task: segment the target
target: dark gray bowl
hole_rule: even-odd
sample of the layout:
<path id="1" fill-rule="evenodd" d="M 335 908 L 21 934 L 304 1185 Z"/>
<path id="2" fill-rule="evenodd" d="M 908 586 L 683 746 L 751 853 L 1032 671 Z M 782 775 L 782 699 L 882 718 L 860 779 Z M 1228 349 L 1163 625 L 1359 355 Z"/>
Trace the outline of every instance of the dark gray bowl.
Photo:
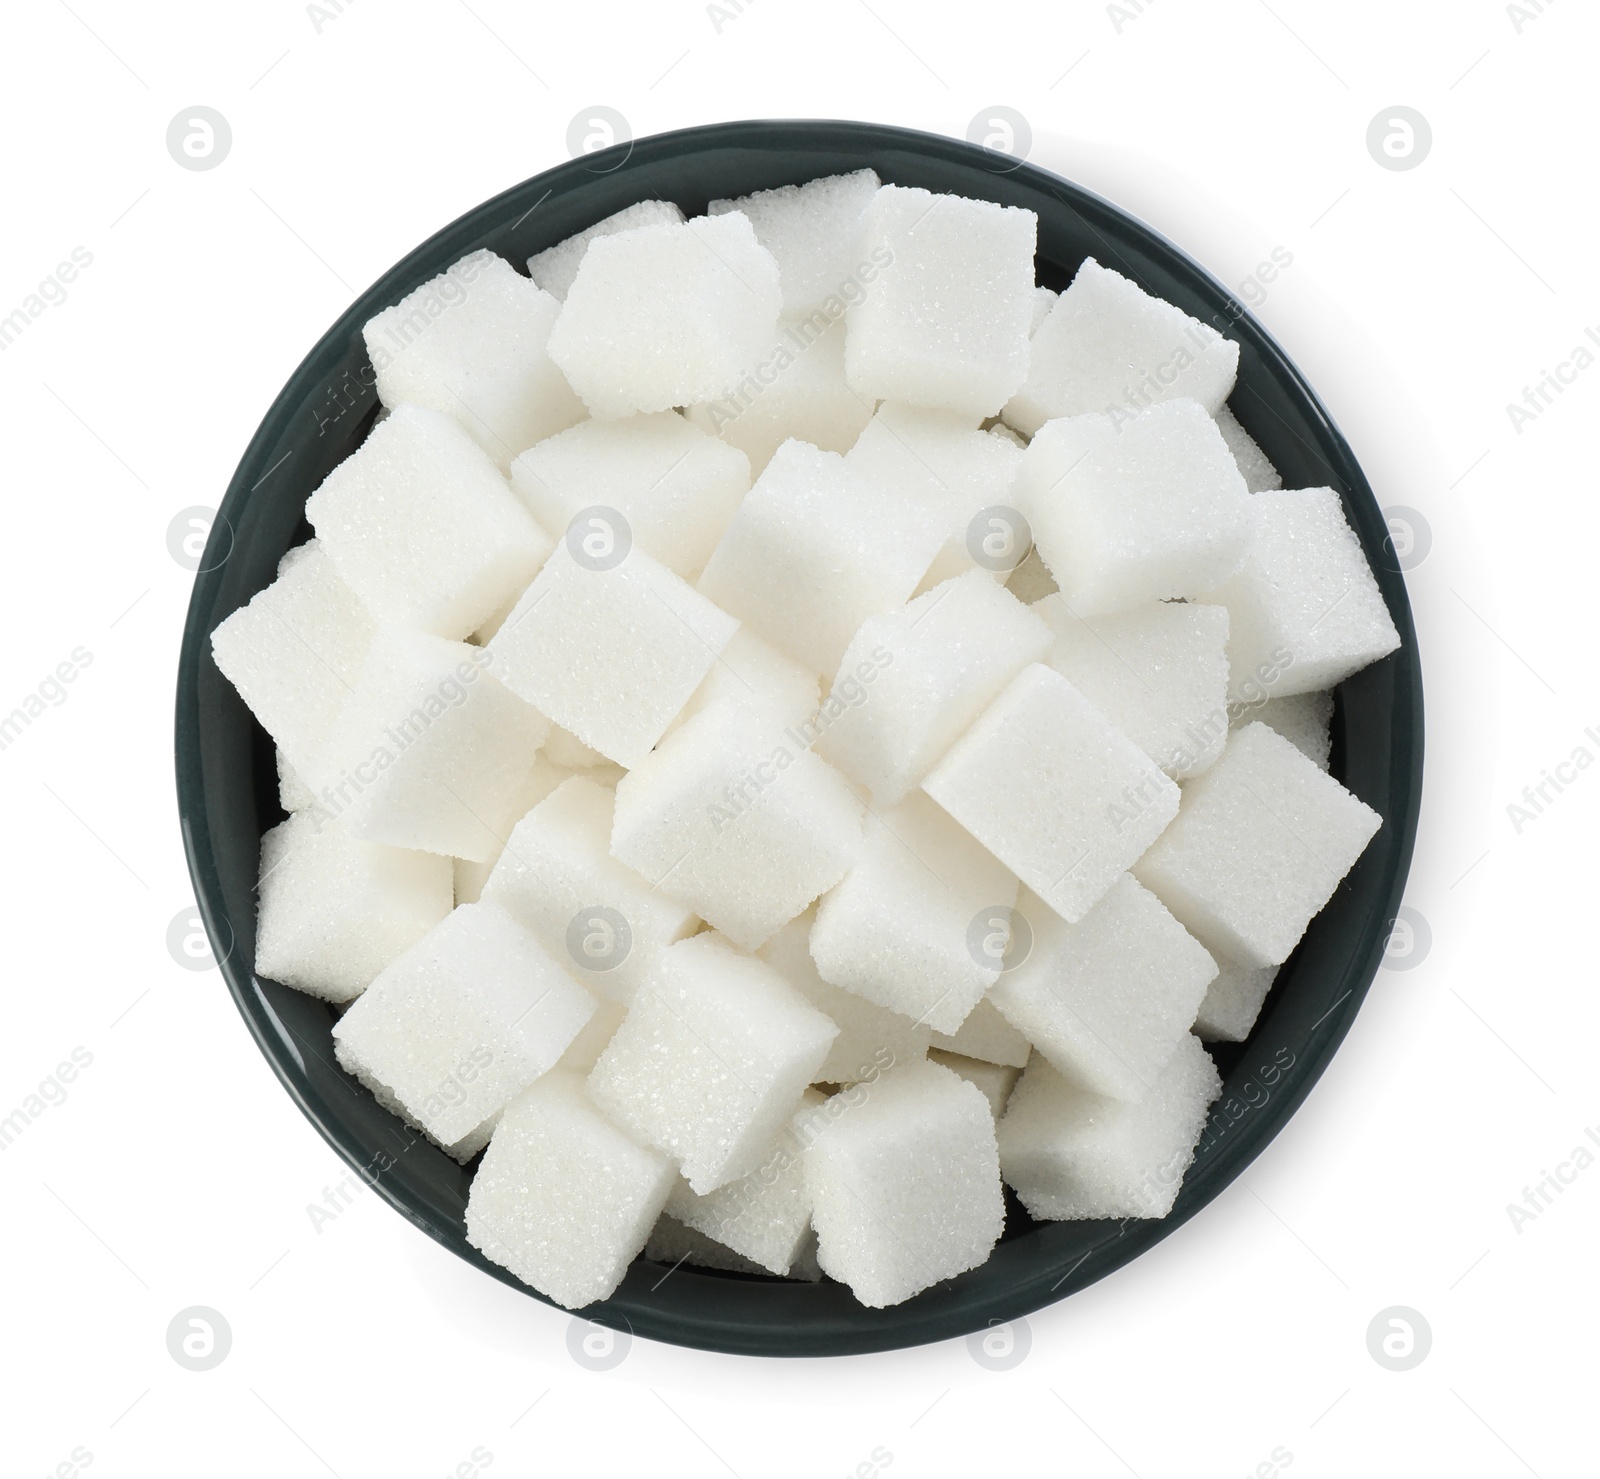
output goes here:
<path id="1" fill-rule="evenodd" d="M 177 681 L 176 756 L 180 818 L 197 898 L 228 986 L 259 1046 L 302 1111 L 352 1168 L 379 1168 L 377 1191 L 427 1233 L 492 1276 L 525 1288 L 466 1243 L 462 1218 L 471 1173 L 407 1129 L 336 1066 L 329 1038 L 335 1015 L 325 1004 L 253 974 L 258 847 L 261 834 L 280 819 L 272 744 L 212 662 L 208 640 L 216 625 L 272 580 L 281 554 L 310 534 L 302 513 L 307 494 L 366 436 L 377 406 L 360 327 L 368 318 L 473 249 L 491 248 L 515 264 L 630 203 L 655 195 L 699 214 L 710 200 L 871 165 L 884 180 L 1027 207 L 1039 215 L 1038 274 L 1044 284 L 1061 289 L 1088 254 L 1237 339 L 1242 350 L 1233 410 L 1294 487 L 1330 485 L 1340 492 L 1404 641 L 1401 650 L 1340 686 L 1334 715 L 1333 774 L 1384 817 L 1382 829 L 1282 971 L 1249 1043 L 1215 1049 L 1225 1086 L 1171 1216 L 1161 1221 L 1034 1223 L 1010 1197 L 1006 1234 L 988 1263 L 886 1311 L 861 1308 L 842 1286 L 730 1275 L 638 1261 L 613 1297 L 587 1312 L 599 1321 L 662 1341 L 752 1355 L 827 1355 L 891 1349 L 968 1333 L 1037 1309 L 1107 1275 L 1193 1216 L 1250 1163 L 1299 1105 L 1344 1037 L 1379 965 L 1409 867 L 1420 800 L 1423 735 L 1421 670 L 1408 601 L 1380 510 L 1351 450 L 1299 372 L 1229 292 L 1174 246 L 1112 205 L 1051 174 L 952 139 L 857 122 L 762 121 L 713 125 L 644 139 L 550 169 L 473 210 L 416 249 L 363 294 L 318 342 L 266 414 L 223 499 L 188 614 Z"/>

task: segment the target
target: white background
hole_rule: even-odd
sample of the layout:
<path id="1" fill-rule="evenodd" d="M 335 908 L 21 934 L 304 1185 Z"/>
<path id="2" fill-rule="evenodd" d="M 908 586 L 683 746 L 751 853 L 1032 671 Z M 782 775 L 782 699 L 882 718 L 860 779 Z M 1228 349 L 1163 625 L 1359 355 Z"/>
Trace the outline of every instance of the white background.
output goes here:
<path id="1" fill-rule="evenodd" d="M 1505 808 L 1600 725 L 1593 636 L 1596 366 L 1519 433 L 1505 410 L 1600 323 L 1594 272 L 1597 16 L 1574 0 L 1519 22 L 1490 0 L 1207 0 L 960 7 L 882 0 L 761 0 L 717 23 L 695 2 L 526 8 L 501 0 L 367 0 L 318 21 L 297 3 L 41 3 L 7 10 L 0 317 L 81 246 L 93 263 L 0 354 L 0 427 L 7 479 L 0 711 L 10 711 L 80 645 L 93 661 L 0 758 L 8 906 L 0 1117 L 81 1046 L 93 1063 L 0 1154 L 0 1469 L 32 1476 L 88 1452 L 94 1475 L 442 1476 L 489 1453 L 494 1473 L 659 1467 L 673 1474 L 848 1475 L 881 1448 L 897 1476 L 1043 1470 L 1083 1476 L 1240 1476 L 1273 1462 L 1297 1475 L 1592 1473 L 1597 1166 L 1517 1230 L 1506 1209 L 1597 1125 L 1593 858 L 1600 766 L 1516 832 Z M 568 1317 L 480 1276 L 365 1193 L 317 1232 L 306 1209 L 346 1175 L 255 1050 L 216 972 L 180 969 L 164 937 L 191 902 L 171 786 L 171 700 L 190 576 L 168 554 L 165 531 L 178 510 L 216 503 L 256 423 L 297 361 L 362 286 L 460 211 L 567 157 L 568 122 L 597 103 L 621 110 L 637 135 L 726 117 L 853 116 L 964 136 L 975 114 L 1005 104 L 1032 122 L 1032 158 L 1129 207 L 1237 285 L 1277 246 L 1294 256 L 1258 312 L 1331 405 L 1385 504 L 1421 510 L 1433 544 L 1409 578 L 1428 684 L 1428 787 L 1408 901 L 1432 926 L 1427 959 L 1381 975 L 1346 1044 L 1305 1107 L 1240 1182 L 1158 1248 L 1094 1288 L 1030 1317 L 1031 1353 L 1011 1372 L 984 1370 L 961 1341 L 879 1357 L 803 1362 L 741 1360 L 637 1342 L 613 1371 L 586 1371 L 568 1355 Z M 232 153 L 208 172 L 180 170 L 164 147 L 169 119 L 200 103 L 231 121 Z M 1430 120 L 1432 153 L 1413 171 L 1380 169 L 1364 143 L 1370 119 L 1401 103 Z M 167 1355 L 167 1323 L 191 1304 L 222 1311 L 234 1336 L 226 1361 L 196 1374 Z M 1368 1322 L 1392 1304 L 1421 1312 L 1434 1342 L 1421 1365 L 1394 1373 L 1368 1355 Z"/>

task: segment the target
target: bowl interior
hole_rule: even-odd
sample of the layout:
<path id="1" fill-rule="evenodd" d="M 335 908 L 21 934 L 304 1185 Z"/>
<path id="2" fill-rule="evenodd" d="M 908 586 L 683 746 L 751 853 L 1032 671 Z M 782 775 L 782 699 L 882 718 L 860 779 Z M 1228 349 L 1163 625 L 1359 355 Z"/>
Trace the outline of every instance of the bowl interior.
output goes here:
<path id="1" fill-rule="evenodd" d="M 1230 406 L 1293 487 L 1330 486 L 1340 492 L 1403 639 L 1402 649 L 1339 687 L 1333 722 L 1332 773 L 1384 818 L 1383 827 L 1282 970 L 1249 1042 L 1212 1048 L 1225 1084 L 1172 1213 L 1160 1221 L 1034 1223 L 1007 1192 L 1007 1232 L 987 1264 L 886 1311 L 864 1309 L 842 1288 L 636 1262 L 614 1297 L 587 1312 L 598 1321 L 667 1342 L 756 1355 L 838 1354 L 895 1348 L 962 1334 L 1022 1315 L 1090 1283 L 1141 1253 L 1206 1204 L 1252 1160 L 1298 1106 L 1344 1035 L 1377 969 L 1409 866 L 1420 795 L 1423 732 L 1420 670 L 1409 606 L 1382 515 L 1349 447 L 1293 365 L 1229 292 L 1169 242 L 1113 206 L 1054 175 L 955 140 L 857 122 L 767 121 L 713 125 L 644 139 L 549 170 L 469 212 L 410 254 L 356 301 L 313 349 L 265 416 L 224 498 L 192 597 L 180 658 L 176 727 L 179 810 L 198 902 L 230 990 L 259 1045 L 291 1095 L 336 1151 L 421 1229 L 489 1274 L 533 1294 L 465 1242 L 463 1215 L 471 1173 L 400 1122 L 335 1065 L 330 1034 L 336 1014 L 325 1004 L 253 974 L 259 837 L 280 819 L 272 744 L 209 657 L 213 627 L 273 580 L 281 554 L 310 535 L 302 511 L 309 492 L 364 439 L 378 408 L 360 328 L 368 318 L 473 249 L 492 248 L 522 269 L 528 257 L 634 201 L 657 196 L 699 214 L 711 199 L 871 166 L 887 182 L 984 198 L 1038 213 L 1038 280 L 1061 289 L 1090 255 L 1240 342 L 1239 382 Z"/>

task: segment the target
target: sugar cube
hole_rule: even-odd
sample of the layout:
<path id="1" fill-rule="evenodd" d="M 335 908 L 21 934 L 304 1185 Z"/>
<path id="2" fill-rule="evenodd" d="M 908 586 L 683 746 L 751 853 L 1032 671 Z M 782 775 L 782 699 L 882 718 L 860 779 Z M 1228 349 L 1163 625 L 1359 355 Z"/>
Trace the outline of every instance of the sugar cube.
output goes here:
<path id="1" fill-rule="evenodd" d="M 451 909 L 451 864 L 446 857 L 355 840 L 309 811 L 299 811 L 262 837 L 255 973 L 337 1004 L 355 999 L 384 968 L 444 919 Z"/>
<path id="2" fill-rule="evenodd" d="M 370 614 L 338 573 L 320 541 L 314 539 L 289 551 L 280 563 L 276 579 L 217 626 L 212 635 L 212 652 L 219 670 L 228 678 L 299 776 L 307 777 L 345 698 L 356 681 L 376 628 Z"/>
<path id="3" fill-rule="evenodd" d="M 1382 818 L 1266 724 L 1252 723 L 1232 734 L 1219 760 L 1203 775 L 1187 783 L 1176 820 L 1137 863 L 1135 873 L 1204 945 L 1248 967 L 1281 965 L 1382 824 Z"/>
<path id="4" fill-rule="evenodd" d="M 671 1155 L 694 1191 L 702 1196 L 765 1165 L 783 1128 L 788 1124 L 836 1035 L 837 1028 L 764 963 L 708 933 L 678 942 L 663 951 L 587 1081 L 592 1099 L 624 1129 Z"/>
<path id="5" fill-rule="evenodd" d="M 1034 1057 L 1015 1088 L 997 1131 L 1002 1174 L 1035 1220 L 1163 1218 L 1171 1211 L 1205 1125 L 1208 1108 L 1221 1092 L 1221 1080 L 1209 1055 L 1194 1037 L 1186 1033 L 1152 1091 L 1136 1103 L 1103 1098 L 1069 1083 L 1040 1054 Z"/>
<path id="6" fill-rule="evenodd" d="M 1021 1072 L 1020 1068 L 1003 1066 L 939 1049 L 931 1049 L 928 1059 L 949 1069 L 963 1079 L 978 1088 L 988 1102 L 992 1116 L 997 1122 L 1004 1112 L 1005 1106 Z"/>
<path id="7" fill-rule="evenodd" d="M 1239 571 L 1203 598 L 1229 608 L 1230 699 L 1245 703 L 1332 688 L 1346 677 L 1398 648 L 1401 641 L 1356 535 L 1347 521 L 1338 494 L 1328 488 L 1260 492 L 1251 500 L 1259 514 L 1256 536 Z"/>
<path id="8" fill-rule="evenodd" d="M 832 676 L 852 635 L 866 618 L 902 607 L 920 580 L 932 553 L 905 536 L 918 527 L 914 512 L 867 493 L 842 456 L 791 439 L 778 449 L 734 516 L 700 578 L 699 591 L 816 674 Z"/>
<path id="9" fill-rule="evenodd" d="M 549 338 L 549 353 L 595 416 L 613 418 L 640 412 L 662 411 L 712 398 L 738 379 L 772 341 L 781 305 L 777 263 L 757 241 L 748 218 L 737 212 L 675 224 L 649 225 L 591 240 Z"/>
<path id="10" fill-rule="evenodd" d="M 335 1050 L 342 1065 L 381 1083 L 444 1145 L 460 1140 L 555 1064 L 594 1011 L 594 1001 L 518 923 L 492 902 L 461 905 L 381 973 L 334 1027 Z"/>
<path id="11" fill-rule="evenodd" d="M 518 589 L 526 585 L 550 551 L 551 541 L 513 494 L 490 458 L 454 418 L 423 406 L 400 405 L 373 429 L 359 448 L 335 468 L 306 502 L 306 516 L 338 571 L 379 622 L 416 627 L 443 636 L 462 639 L 480 627 Z"/>
<path id="12" fill-rule="evenodd" d="M 1227 609 L 1195 603 L 1155 602 L 1125 611 L 1081 618 L 1075 615 L 1063 598 L 1042 599 L 1033 610 L 1051 626 L 1056 641 L 1047 661 L 1170 776 L 1178 780 L 1205 770 L 1221 752 L 1228 731 Z"/>
<path id="13" fill-rule="evenodd" d="M 675 203 L 651 198 L 630 205 L 555 245 L 529 258 L 527 264 L 530 276 L 535 283 L 558 300 L 565 300 L 589 244 L 598 237 L 613 235 L 643 226 L 681 224 L 685 219 L 682 211 Z"/>
<path id="14" fill-rule="evenodd" d="M 1215 961 L 1152 894 L 1126 873 L 1080 921 L 1069 925 L 1029 899 L 1022 908 L 1033 928 L 1033 949 L 1023 964 L 1000 977 L 988 998 L 1069 1081 L 1102 1096 L 1133 1102 L 1153 1091 L 1179 1041 L 1190 1031 L 1209 982 L 1218 974 Z"/>
<path id="15" fill-rule="evenodd" d="M 605 757 L 559 725 L 551 724 L 541 751 L 542 755 L 554 765 L 569 770 L 588 770 L 609 765 Z"/>
<path id="16" fill-rule="evenodd" d="M 861 806 L 845 779 L 814 754 L 792 728 L 777 731 L 764 718 L 730 709 L 710 708 L 681 725 L 617 785 L 612 855 L 643 875 L 652 886 L 691 909 L 745 949 L 754 950 L 841 878 L 861 845 Z"/>
<path id="17" fill-rule="evenodd" d="M 538 1080 L 508 1105 L 471 1185 L 465 1219 L 468 1242 L 547 1297 L 569 1308 L 581 1308 L 611 1295 L 647 1241 L 673 1183 L 673 1169 L 665 1157 L 634 1142 L 593 1107 L 578 1076 L 558 1070 Z"/>
<path id="18" fill-rule="evenodd" d="M 795 438 L 827 451 L 843 453 L 853 445 L 873 413 L 873 401 L 856 393 L 845 380 L 846 328 L 842 305 L 834 319 L 819 309 L 808 318 L 780 320 L 774 341 L 741 375 L 737 383 L 724 388 L 716 398 L 686 408 L 688 420 L 747 454 L 753 475 L 761 474 L 782 442 Z"/>
<path id="19" fill-rule="evenodd" d="M 1053 308 L 1059 297 L 1057 291 L 1041 286 L 1035 286 L 1030 324 L 1030 338 L 1038 329 Z"/>
<path id="20" fill-rule="evenodd" d="M 1017 879 L 945 812 L 920 793 L 912 793 L 898 807 L 868 816 L 863 845 L 847 875 L 820 901 L 810 937 L 810 951 L 822 979 L 939 1031 L 955 1032 L 999 974 L 998 966 L 972 944 L 973 924 L 986 909 L 1010 913 L 1017 896 Z"/>
<path id="21" fill-rule="evenodd" d="M 556 549 L 487 650 L 495 659 L 495 670 L 509 688 L 602 755 L 627 768 L 641 763 L 704 677 L 739 624 L 637 546 L 625 551 L 618 560 L 579 558 L 569 538 Z"/>
<path id="22" fill-rule="evenodd" d="M 291 814 L 312 804 L 314 800 L 313 794 L 288 761 L 281 748 L 275 750 L 275 763 L 279 781 L 279 804 L 285 812 Z"/>
<path id="23" fill-rule="evenodd" d="M 846 373 L 850 384 L 862 395 L 954 411 L 980 418 L 996 414 L 1027 377 L 1030 334 L 1034 295 L 1033 261 L 1038 221 L 1033 211 L 891 184 L 876 192 L 863 218 L 862 250 L 879 271 L 847 313 Z"/>
<path id="24" fill-rule="evenodd" d="M 506 812 L 508 826 L 513 826 L 534 806 L 541 802 L 566 779 L 571 772 L 550 762 L 544 747 L 534 756 L 516 796 Z M 489 856 L 481 860 L 454 859 L 455 904 L 475 902 L 481 897 L 483 888 L 503 851 L 503 842 L 496 845 Z"/>
<path id="25" fill-rule="evenodd" d="M 784 314 L 798 318 L 827 307 L 831 300 L 840 307 L 862 294 L 861 270 L 871 271 L 871 263 L 864 260 L 860 238 L 864 214 L 880 186 L 879 178 L 870 168 L 846 174 L 817 178 L 802 184 L 782 186 L 734 199 L 713 199 L 707 207 L 710 217 L 740 211 L 749 219 L 758 242 L 771 253 L 778 266 Z"/>
<path id="26" fill-rule="evenodd" d="M 1175 399 L 1153 407 L 1119 425 L 1111 417 L 1092 415 L 1050 422 L 1038 431 L 1023 458 L 1015 499 L 1030 524 L 1035 544 L 1071 609 L 1079 616 L 1096 615 L 1170 598 L 1200 596 L 1240 569 L 1250 546 L 1257 510 L 1213 421 L 1195 401 Z"/>
<path id="27" fill-rule="evenodd" d="M 611 421 L 586 421 L 529 448 L 511 465 L 510 484 L 542 526 L 556 532 L 566 531 L 576 515 L 597 507 L 621 513 L 636 544 L 687 581 L 695 580 L 750 485 L 750 465 L 744 453 L 706 433 L 672 410 Z"/>
<path id="28" fill-rule="evenodd" d="M 1244 966 L 1221 955 L 1215 957 L 1220 971 L 1207 989 L 1194 1025 L 1194 1033 L 1203 1041 L 1243 1041 L 1249 1036 L 1277 976 L 1279 967 L 1255 968 Z"/>
<path id="29" fill-rule="evenodd" d="M 497 681 L 490 656 L 481 649 L 403 628 L 380 628 L 356 684 L 339 713 L 311 778 L 318 791 L 317 812 L 324 821 L 335 819 L 353 837 L 480 861 L 490 858 L 504 842 L 546 724 L 542 717 Z"/>
<path id="30" fill-rule="evenodd" d="M 821 1269 L 849 1286 L 857 1299 L 871 1308 L 885 1308 L 985 1261 L 1003 1229 L 1004 1213 L 993 1118 L 984 1093 L 941 1065 L 927 1061 L 900 1066 L 872 1082 L 841 1091 L 808 1122 L 812 1137 L 804 1157 L 805 1183 L 811 1195 Z"/>
<path id="31" fill-rule="evenodd" d="M 811 1231 L 811 1202 L 804 1183 L 802 1157 L 805 1144 L 805 1127 L 816 1109 L 825 1102 L 823 1094 L 807 1088 L 787 1127 L 780 1131 L 770 1157 L 754 1171 L 700 1196 L 680 1177 L 668 1199 L 666 1212 L 687 1226 L 701 1232 L 773 1274 L 786 1275 Z"/>
<path id="32" fill-rule="evenodd" d="M 766 716 L 778 726 L 802 726 L 817 714 L 821 699 L 818 677 L 741 625 L 681 712 L 677 722 L 683 722 L 706 708 L 727 708 Z"/>
<path id="33" fill-rule="evenodd" d="M 1069 924 L 1081 919 L 1156 838 L 1178 810 L 1179 788 L 1057 672 L 1037 662 L 1024 669 L 928 774 L 923 788 Z"/>
<path id="34" fill-rule="evenodd" d="M 1281 489 L 1283 485 L 1282 477 L 1261 448 L 1239 422 L 1229 407 L 1223 404 L 1214 414 L 1217 425 L 1250 492 L 1254 493 Z"/>
<path id="35" fill-rule="evenodd" d="M 1212 413 L 1221 408 L 1234 387 L 1240 347 L 1173 305 L 1148 294 L 1123 275 L 1106 268 L 1091 257 L 1084 260 L 1070 287 L 1062 293 L 1033 335 L 1026 382 L 1005 407 L 1005 420 L 1030 437 L 1048 420 L 1118 409 L 1132 413 L 1175 398 L 1192 398 Z"/>
<path id="36" fill-rule="evenodd" d="M 1001 1066 L 1021 1068 L 1027 1064 L 1032 1044 L 999 1011 L 986 995 L 973 1009 L 953 1034 L 934 1033 L 931 1046 L 952 1054 Z"/>
<path id="37" fill-rule="evenodd" d="M 1331 722 L 1333 710 L 1333 695 L 1328 690 L 1266 699 L 1247 704 L 1231 715 L 1231 727 L 1240 728 L 1251 721 L 1264 723 L 1291 742 L 1325 771 L 1329 769 L 1331 750 Z"/>
<path id="38" fill-rule="evenodd" d="M 442 1142 L 414 1115 L 406 1107 L 394 1093 L 356 1062 L 343 1065 L 373 1096 L 380 1105 L 413 1129 L 417 1130 L 463 1165 L 471 1161 L 488 1143 L 501 1117 L 501 1111 L 497 1111 L 456 1141 Z"/>
<path id="39" fill-rule="evenodd" d="M 672 1272 L 683 1264 L 749 1275 L 766 1276 L 769 1272 L 760 1265 L 664 1212 L 653 1228 L 644 1250 L 645 1258 L 669 1267 Z"/>
<path id="40" fill-rule="evenodd" d="M 626 1015 L 626 1005 L 606 997 L 598 997 L 593 1015 L 568 1046 L 556 1067 L 588 1077 L 600 1055 L 615 1035 Z"/>
<path id="41" fill-rule="evenodd" d="M 391 410 L 404 403 L 426 406 L 456 418 L 503 471 L 518 452 L 584 418 L 583 404 L 545 350 L 560 304 L 492 251 L 473 252 L 367 322 L 362 330 L 382 404 Z"/>
<path id="42" fill-rule="evenodd" d="M 974 428 L 970 418 L 950 412 L 883 402 L 844 460 L 874 493 L 920 515 L 917 536 L 929 546 L 929 577 L 949 578 L 977 565 L 973 547 L 983 548 L 972 534 L 972 524 L 983 511 L 1007 504 L 1009 490 L 1021 462 L 1021 451 L 1008 441 Z M 984 564 L 993 576 L 1007 573 Z M 1026 551 L 1015 550 L 1018 560 Z"/>
<path id="43" fill-rule="evenodd" d="M 922 1060 L 930 1044 L 931 1028 L 822 979 L 811 954 L 809 939 L 816 912 L 811 909 L 782 927 L 759 951 L 760 957 L 840 1029 L 816 1075 L 816 1083 L 849 1084 L 872 1078 L 898 1064 Z"/>
<path id="44" fill-rule="evenodd" d="M 971 570 L 916 598 L 900 610 L 864 620 L 842 656 L 832 694 L 843 702 L 819 716 L 818 752 L 868 788 L 880 804 L 895 805 L 909 793 L 983 710 L 1024 667 L 1049 653 L 1052 638 L 1045 623 L 981 570 Z"/>
<path id="45" fill-rule="evenodd" d="M 598 995 L 629 1001 L 660 951 L 694 927 L 692 912 L 650 888 L 645 879 L 612 857 L 609 848 L 615 798 L 612 791 L 583 775 L 573 775 L 558 785 L 519 820 L 484 888 L 484 897 L 500 905 L 530 931 L 570 974 Z"/>

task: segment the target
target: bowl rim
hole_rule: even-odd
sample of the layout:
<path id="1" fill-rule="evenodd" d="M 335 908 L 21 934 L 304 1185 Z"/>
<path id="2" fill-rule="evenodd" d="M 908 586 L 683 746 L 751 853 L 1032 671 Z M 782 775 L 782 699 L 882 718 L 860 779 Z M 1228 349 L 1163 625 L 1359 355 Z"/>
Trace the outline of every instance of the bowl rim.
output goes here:
<path id="1" fill-rule="evenodd" d="M 479 246 L 536 194 L 524 217 L 553 191 L 634 165 L 714 148 L 791 151 L 820 146 L 855 149 L 867 165 L 875 149 L 892 148 L 954 166 L 972 166 L 1046 190 L 1086 220 L 1110 219 L 1206 294 L 1229 304 L 1233 334 L 1246 340 L 1317 427 L 1320 455 L 1343 484 L 1337 490 L 1362 540 L 1400 637 L 1401 684 L 1412 700 L 1404 717 L 1409 739 L 1394 776 L 1403 805 L 1385 820 L 1394 832 L 1383 852 L 1382 915 L 1393 926 L 1412 859 L 1421 803 L 1424 746 L 1421 665 L 1410 604 L 1398 565 L 1382 566 L 1371 557 L 1380 508 L 1353 452 L 1306 378 L 1248 310 L 1202 266 L 1153 228 L 1108 200 L 1034 164 L 1006 159 L 967 141 L 895 126 L 847 120 L 760 119 L 708 124 L 651 135 L 547 169 L 473 207 L 421 243 L 359 294 L 313 346 L 282 387 L 251 438 L 223 497 L 193 587 L 182 638 L 176 688 L 175 757 L 180 823 L 197 906 L 234 1003 L 286 1091 L 341 1159 L 363 1175 L 365 1157 L 340 1124 L 314 1106 L 248 967 L 236 960 L 201 775 L 204 727 L 199 678 L 213 628 L 241 602 L 219 611 L 221 572 L 242 510 L 275 469 L 268 458 L 284 442 L 314 393 L 327 387 L 319 366 L 370 317 L 440 270 L 420 264 L 454 260 Z M 1271 1115 L 1257 1115 L 1231 1140 L 1217 1172 L 1191 1193 L 1189 1178 L 1168 1217 L 1108 1228 L 1064 1276 L 1054 1265 L 1013 1280 L 1004 1295 L 954 1307 L 923 1295 L 855 1321 L 822 1323 L 791 1339 L 766 1314 L 698 1321 L 678 1311 L 667 1316 L 624 1289 L 579 1315 L 595 1322 L 675 1344 L 741 1354 L 830 1355 L 885 1351 L 963 1335 L 1025 1316 L 1108 1275 L 1175 1231 L 1233 1181 L 1293 1116 L 1345 1037 L 1382 961 L 1388 928 L 1355 946 L 1345 976 L 1350 988 L 1317 1024 Z M 437 1241 L 515 1289 L 561 1309 L 411 1206 L 386 1179 L 369 1175 L 369 1182 L 388 1203 Z"/>

